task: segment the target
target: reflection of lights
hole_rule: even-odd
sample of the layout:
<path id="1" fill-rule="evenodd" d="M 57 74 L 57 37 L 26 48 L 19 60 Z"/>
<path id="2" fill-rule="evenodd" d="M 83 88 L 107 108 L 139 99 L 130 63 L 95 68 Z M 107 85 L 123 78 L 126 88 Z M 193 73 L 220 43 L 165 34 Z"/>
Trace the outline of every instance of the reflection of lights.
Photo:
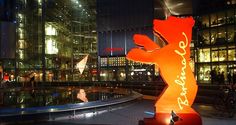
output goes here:
<path id="1" fill-rule="evenodd" d="M 171 117 L 166 117 L 165 119 L 165 123 L 169 125 Z"/>
<path id="2" fill-rule="evenodd" d="M 20 59 L 23 59 L 24 56 L 23 51 L 24 50 L 19 50 L 19 55 Z"/>
<path id="3" fill-rule="evenodd" d="M 85 118 L 91 118 L 93 115 L 92 111 L 91 113 L 85 113 Z"/>
<path id="4" fill-rule="evenodd" d="M 102 74 L 100 75 L 105 77 L 106 75 L 106 73 L 100 73 Z"/>
<path id="5" fill-rule="evenodd" d="M 23 49 L 24 47 L 24 40 L 19 40 L 19 48 Z"/>
<path id="6" fill-rule="evenodd" d="M 23 19 L 23 15 L 22 14 L 18 14 L 19 19 Z"/>
<path id="7" fill-rule="evenodd" d="M 23 104 L 19 107 L 21 108 L 25 108 L 25 105 Z"/>
<path id="8" fill-rule="evenodd" d="M 38 4 L 41 5 L 42 4 L 42 0 L 38 0 Z"/>
<path id="9" fill-rule="evenodd" d="M 146 69 L 135 69 L 132 71 L 146 71 Z"/>
<path id="10" fill-rule="evenodd" d="M 120 75 L 121 77 L 125 77 L 125 73 L 121 72 Z"/>

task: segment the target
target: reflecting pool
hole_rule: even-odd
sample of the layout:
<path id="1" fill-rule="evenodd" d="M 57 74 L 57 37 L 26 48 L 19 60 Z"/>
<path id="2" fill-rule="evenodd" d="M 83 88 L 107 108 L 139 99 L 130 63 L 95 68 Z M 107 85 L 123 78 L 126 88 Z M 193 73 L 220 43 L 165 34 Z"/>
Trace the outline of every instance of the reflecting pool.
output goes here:
<path id="1" fill-rule="evenodd" d="M 27 88 L 23 88 L 5 89 L 0 91 L 0 109 L 3 108 L 25 108 L 32 107 L 51 106 L 57 105 L 72 104 L 84 102 L 76 97 L 78 93 L 81 88 L 77 87 L 56 87 L 46 88 L 40 87 L 42 88 L 33 88 L 35 89 Z M 112 88 L 102 87 L 84 87 L 85 93 L 86 91 L 86 96 L 89 102 L 93 101 L 102 100 L 121 98 L 125 96 L 130 94 L 130 91 L 125 89 Z"/>

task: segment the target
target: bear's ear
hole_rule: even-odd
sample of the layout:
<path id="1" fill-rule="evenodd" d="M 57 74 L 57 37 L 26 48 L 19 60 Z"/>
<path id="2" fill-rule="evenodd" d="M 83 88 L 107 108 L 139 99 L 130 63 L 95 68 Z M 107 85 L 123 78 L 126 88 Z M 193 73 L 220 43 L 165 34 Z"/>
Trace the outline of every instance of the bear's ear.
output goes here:
<path id="1" fill-rule="evenodd" d="M 187 17 L 185 20 L 187 24 L 189 24 L 192 28 L 194 26 L 195 22 L 195 21 L 192 16 L 191 17 Z"/>

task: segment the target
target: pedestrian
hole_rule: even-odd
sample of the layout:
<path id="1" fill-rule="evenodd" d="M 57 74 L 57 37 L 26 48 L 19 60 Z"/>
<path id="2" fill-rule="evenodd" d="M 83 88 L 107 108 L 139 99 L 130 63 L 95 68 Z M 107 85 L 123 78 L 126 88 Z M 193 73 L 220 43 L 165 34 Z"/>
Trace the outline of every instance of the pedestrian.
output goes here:
<path id="1" fill-rule="evenodd" d="M 218 84 L 221 84 L 221 73 L 219 71 L 217 74 L 217 78 L 216 78 L 218 82 Z"/>
<path id="2" fill-rule="evenodd" d="M 212 69 L 210 73 L 211 77 L 211 84 L 214 84 L 214 82 L 216 79 L 216 70 L 214 68 L 213 71 Z"/>
<path id="3" fill-rule="evenodd" d="M 220 74 L 219 78 L 220 77 L 219 79 L 221 80 L 219 80 L 220 84 L 224 84 L 225 81 L 224 72 L 223 70 Z"/>
<path id="4" fill-rule="evenodd" d="M 235 86 L 236 82 L 236 70 L 233 74 L 233 83 Z"/>
<path id="5" fill-rule="evenodd" d="M 232 80 L 231 72 L 229 72 L 227 76 L 228 84 L 231 84 Z"/>

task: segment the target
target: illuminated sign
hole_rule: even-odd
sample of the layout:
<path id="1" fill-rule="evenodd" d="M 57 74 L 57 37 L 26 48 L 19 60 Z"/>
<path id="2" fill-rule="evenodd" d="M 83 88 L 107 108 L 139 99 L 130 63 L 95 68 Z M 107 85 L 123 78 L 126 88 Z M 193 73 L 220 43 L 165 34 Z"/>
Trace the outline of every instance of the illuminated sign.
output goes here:
<path id="1" fill-rule="evenodd" d="M 105 48 L 105 52 L 113 52 L 118 51 L 119 52 L 125 50 L 122 48 Z"/>
<path id="2" fill-rule="evenodd" d="M 159 69 L 161 77 L 162 77 L 167 85 L 162 93 L 159 97 L 155 105 L 156 109 L 155 120 L 155 124 L 161 125 L 169 125 L 171 121 L 171 115 L 174 111 L 183 120 L 178 123 L 184 125 L 190 124 L 193 125 L 201 125 L 201 118 L 191 107 L 193 103 L 197 93 L 198 88 L 196 82 L 195 78 L 190 66 L 190 45 L 192 34 L 192 28 L 194 24 L 194 21 L 192 17 L 184 18 L 178 18 L 171 16 L 166 20 L 154 20 L 154 25 L 153 29 L 154 31 L 154 35 L 158 37 L 167 43 L 167 45 L 161 48 L 158 45 L 145 35 L 137 34 L 134 35 L 134 42 L 138 45 L 144 48 L 135 48 L 131 49 L 127 55 L 127 59 L 148 64 L 155 64 Z M 153 122 L 147 124 L 154 124 Z"/>

